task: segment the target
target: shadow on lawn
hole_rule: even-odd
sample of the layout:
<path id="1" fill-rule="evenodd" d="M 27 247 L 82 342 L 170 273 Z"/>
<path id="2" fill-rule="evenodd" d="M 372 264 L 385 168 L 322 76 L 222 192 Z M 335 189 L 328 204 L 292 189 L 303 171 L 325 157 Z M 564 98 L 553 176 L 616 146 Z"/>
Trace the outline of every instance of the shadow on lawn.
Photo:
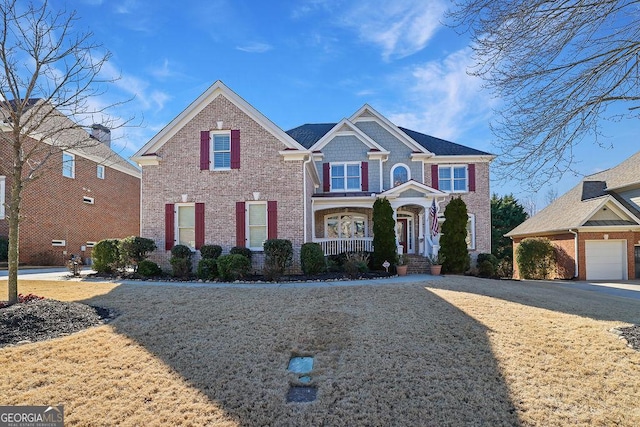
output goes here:
<path id="1" fill-rule="evenodd" d="M 287 289 L 215 289 L 121 285 L 110 292 L 83 302 L 117 309 L 121 314 L 111 325 L 116 331 L 137 341 L 206 395 L 240 425 L 385 425 L 419 425 L 423 426 L 466 425 L 516 426 L 520 424 L 506 384 L 489 345 L 487 328 L 429 291 L 417 286 L 394 286 Z M 315 356 L 311 385 L 317 387 L 318 399 L 311 403 L 287 403 L 285 398 L 290 385 L 296 384 L 297 376 L 286 371 L 289 358 L 294 355 Z M 148 396 L 135 396 L 142 400 Z"/>
<path id="2" fill-rule="evenodd" d="M 604 294 L 541 281 L 523 281 L 482 279 L 474 277 L 450 275 L 442 280 L 426 282 L 426 287 L 430 288 L 463 292 L 486 296 L 529 306 L 590 318 L 597 320 L 616 321 L 640 324 L 640 300 L 619 298 Z"/>

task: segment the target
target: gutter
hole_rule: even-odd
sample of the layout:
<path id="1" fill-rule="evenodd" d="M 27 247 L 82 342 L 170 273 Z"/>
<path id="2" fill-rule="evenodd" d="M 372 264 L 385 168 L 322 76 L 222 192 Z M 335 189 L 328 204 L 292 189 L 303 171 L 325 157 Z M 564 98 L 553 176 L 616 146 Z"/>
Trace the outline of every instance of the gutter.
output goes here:
<path id="1" fill-rule="evenodd" d="M 309 155 L 307 159 L 303 163 L 302 171 L 303 175 L 303 234 L 303 243 L 308 243 L 307 236 L 307 192 L 306 183 L 307 179 L 306 174 L 306 168 L 309 163 L 313 160 L 313 156 Z"/>
<path id="2" fill-rule="evenodd" d="M 578 235 L 577 231 L 573 231 L 572 229 L 567 230 L 574 235 L 574 278 L 578 278 L 578 270 L 579 266 L 578 259 Z"/>

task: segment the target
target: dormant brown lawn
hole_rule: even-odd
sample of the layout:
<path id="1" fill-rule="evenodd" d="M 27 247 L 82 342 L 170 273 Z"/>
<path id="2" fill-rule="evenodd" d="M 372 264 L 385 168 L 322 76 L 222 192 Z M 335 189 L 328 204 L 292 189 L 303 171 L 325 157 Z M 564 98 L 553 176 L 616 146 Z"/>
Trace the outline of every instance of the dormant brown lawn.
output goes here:
<path id="1" fill-rule="evenodd" d="M 132 425 L 253 426 L 257 425 L 404 426 L 466 425 L 471 426 L 529 425 L 640 426 L 640 353 L 627 347 L 610 329 L 639 322 L 640 303 L 542 283 L 492 281 L 465 277 L 447 277 L 441 280 L 409 285 L 282 289 L 223 289 L 74 282 L 21 281 L 20 292 L 114 308 L 121 314 L 113 323 L 49 341 L 0 349 L 0 405 L 64 404 L 67 426 Z M 285 395 L 298 378 L 285 370 L 292 355 L 312 355 L 315 361 L 311 384 L 318 389 L 318 399 L 310 403 L 286 403 Z M 0 284 L 0 299 L 6 298 L 6 288 Z"/>

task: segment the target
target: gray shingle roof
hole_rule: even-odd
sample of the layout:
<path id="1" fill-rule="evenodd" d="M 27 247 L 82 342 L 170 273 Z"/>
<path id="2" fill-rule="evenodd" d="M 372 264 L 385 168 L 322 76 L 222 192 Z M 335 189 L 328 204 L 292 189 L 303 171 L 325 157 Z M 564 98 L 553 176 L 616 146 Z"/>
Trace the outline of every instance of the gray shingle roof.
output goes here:
<path id="1" fill-rule="evenodd" d="M 408 129 L 400 127 L 399 129 L 429 151 L 437 155 L 492 155 L 489 153 L 485 152 L 468 147 L 424 134 Z M 318 141 L 334 127 L 337 123 L 320 123 L 316 124 L 305 124 L 285 132 L 303 146 L 308 149 Z"/>
<path id="2" fill-rule="evenodd" d="M 622 199 L 613 189 L 638 185 L 640 181 L 640 151 L 613 168 L 586 177 L 579 184 L 557 199 L 541 211 L 508 233 L 507 236 L 513 236 L 532 235 L 563 231 L 576 228 L 587 222 L 598 206 L 602 203 L 604 198 L 610 196 L 621 203 L 635 215 L 640 217 L 640 211 Z M 601 192 L 602 187 L 600 183 L 605 183 L 606 187 Z M 600 196 L 597 195 L 600 190 Z M 590 197 L 584 198 L 585 195 Z"/>

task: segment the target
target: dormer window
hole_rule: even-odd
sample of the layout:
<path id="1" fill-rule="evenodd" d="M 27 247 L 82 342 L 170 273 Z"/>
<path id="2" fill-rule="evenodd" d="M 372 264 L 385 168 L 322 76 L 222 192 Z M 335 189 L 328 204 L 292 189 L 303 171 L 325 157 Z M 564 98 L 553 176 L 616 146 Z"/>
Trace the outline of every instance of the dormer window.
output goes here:
<path id="1" fill-rule="evenodd" d="M 397 186 L 406 182 L 410 179 L 410 169 L 406 165 L 402 164 L 397 164 L 392 167 L 391 173 L 391 181 L 393 187 Z"/>
<path id="2" fill-rule="evenodd" d="M 226 169 L 231 169 L 231 139 L 230 132 L 211 132 L 213 163 L 213 170 Z"/>
<path id="3" fill-rule="evenodd" d="M 361 191 L 361 177 L 360 173 L 361 169 L 361 165 L 358 161 L 353 163 L 331 163 L 331 191 Z"/>

